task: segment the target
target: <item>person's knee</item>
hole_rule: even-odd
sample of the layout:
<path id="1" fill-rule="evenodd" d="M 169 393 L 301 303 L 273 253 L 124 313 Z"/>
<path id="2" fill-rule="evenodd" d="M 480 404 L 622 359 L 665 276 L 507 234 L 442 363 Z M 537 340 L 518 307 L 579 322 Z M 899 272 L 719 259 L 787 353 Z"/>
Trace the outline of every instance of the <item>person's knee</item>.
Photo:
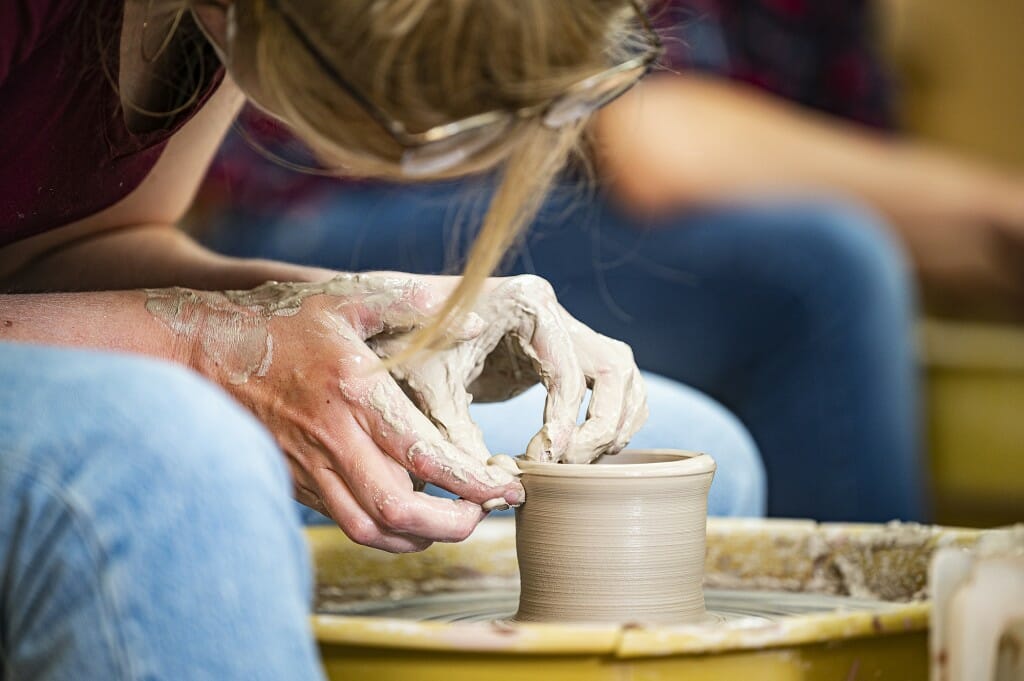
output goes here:
<path id="1" fill-rule="evenodd" d="M 734 516 L 761 516 L 765 510 L 766 480 L 764 467 L 758 447 L 747 429 L 734 414 L 708 396 L 673 380 L 645 372 L 644 377 L 648 392 L 650 415 L 648 423 L 636 436 L 630 446 L 637 448 L 681 448 L 707 453 L 715 459 L 718 467 L 709 497 L 709 513 L 713 515 Z"/>
<path id="2" fill-rule="evenodd" d="M 15 669 L 32 669 L 36 663 L 78 668 L 93 665 L 104 670 L 91 676 L 113 678 L 112 670 L 129 655 L 141 665 L 159 663 L 160 647 L 152 645 L 153 632 L 170 635 L 200 668 L 232 667 L 238 660 L 223 655 L 223 636 L 247 626 L 264 636 L 259 645 L 287 640 L 307 664 L 311 651 L 304 626 L 309 586 L 308 559 L 288 493 L 287 476 L 280 454 L 266 431 L 221 390 L 182 368 L 150 360 L 108 354 L 0 346 L 0 402 L 8 407 L 0 417 L 0 553 L 10 547 L 10 581 L 19 587 L 9 606 L 21 625 L 10 656 Z M 7 383 L 20 387 L 21 399 L 15 401 Z M 38 646 L 52 639 L 62 642 L 57 649 Z M 253 654 L 252 666 L 265 661 Z"/>
<path id="3" fill-rule="evenodd" d="M 288 497 L 288 477 L 282 454 L 268 433 L 255 418 L 218 387 L 181 367 L 155 362 L 144 362 L 121 375 L 117 383 L 117 391 L 107 395 L 109 409 L 116 413 L 121 405 L 134 405 L 112 437 L 122 440 L 128 432 L 145 464 L 145 483 L 169 496 L 187 494 L 199 497 L 215 507 L 230 504 L 223 512 L 244 512 L 249 507 Z"/>
<path id="4" fill-rule="evenodd" d="M 100 353 L 39 349 L 5 351 L 0 374 L 23 388 L 20 398 L 0 422 L 12 455 L 31 460 L 40 475 L 52 477 L 97 494 L 125 494 L 173 504 L 185 495 L 204 497 L 215 507 L 229 497 L 239 504 L 254 496 L 284 495 L 288 478 L 281 455 L 269 435 L 250 414 L 217 387 L 182 367 L 142 358 Z M 21 368 L 11 368 L 18 354 L 26 354 Z"/>
<path id="5" fill-rule="evenodd" d="M 263 426 L 248 412 L 217 386 L 184 369 L 167 364 L 151 363 L 145 369 L 126 379 L 123 388 L 143 405 L 151 417 L 139 425 L 157 450 L 167 450 L 159 444 L 175 441 L 180 445 L 161 455 L 168 460 L 161 462 L 167 472 L 199 468 L 204 474 L 225 478 L 243 478 L 248 484 L 279 485 L 287 478 L 282 455 Z"/>
<path id="6" fill-rule="evenodd" d="M 27 353 L 20 369 L 11 364 L 20 351 L 0 350 L 0 385 L 6 377 L 24 386 L 22 401 L 14 404 L 0 387 L 0 402 L 10 406 L 0 418 L 0 494 L 8 494 L 33 517 L 49 519 L 54 526 L 82 528 L 100 547 L 131 555 L 127 564 L 145 567 L 158 563 L 169 569 L 178 563 L 223 564 L 231 558 L 262 566 L 277 561 L 282 572 L 305 564 L 298 519 L 290 497 L 290 483 L 283 457 L 267 431 L 221 389 L 182 367 L 138 357 L 62 350 Z M 172 545 L 176 556 L 165 555 Z"/>
<path id="7" fill-rule="evenodd" d="M 881 304 L 909 306 L 913 297 L 909 265 L 901 247 L 890 229 L 878 216 L 857 205 L 837 202 L 808 203 L 777 224 L 777 237 L 805 263 L 806 280 L 802 280 L 799 268 L 793 274 L 796 280 L 794 288 L 801 297 L 822 300 L 826 305 L 851 304 Z"/>

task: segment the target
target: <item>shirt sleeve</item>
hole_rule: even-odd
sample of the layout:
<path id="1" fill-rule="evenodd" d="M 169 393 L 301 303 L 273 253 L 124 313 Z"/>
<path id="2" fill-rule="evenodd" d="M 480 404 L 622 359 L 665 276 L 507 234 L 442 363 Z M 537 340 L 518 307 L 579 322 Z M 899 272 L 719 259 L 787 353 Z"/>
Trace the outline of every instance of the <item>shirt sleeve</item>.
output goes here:
<path id="1" fill-rule="evenodd" d="M 0 84 L 6 81 L 10 73 L 31 55 L 71 13 L 74 7 L 89 2 L 85 0 L 77 3 L 72 0 L 0 0 Z"/>

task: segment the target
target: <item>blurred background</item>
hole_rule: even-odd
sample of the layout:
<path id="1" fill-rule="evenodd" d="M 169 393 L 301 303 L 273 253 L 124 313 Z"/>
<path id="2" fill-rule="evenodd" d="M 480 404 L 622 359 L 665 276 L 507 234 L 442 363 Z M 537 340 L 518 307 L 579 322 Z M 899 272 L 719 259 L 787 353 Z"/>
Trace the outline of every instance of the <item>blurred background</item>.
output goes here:
<path id="1" fill-rule="evenodd" d="M 1024 515 L 1024 304 L 1019 292 L 1024 273 L 1020 238 L 1013 244 L 1002 244 L 1009 252 L 1011 277 L 1016 275 L 1017 295 L 1007 295 L 1005 314 L 985 318 L 986 300 L 956 300 L 956 278 L 947 286 L 937 286 L 921 319 L 921 356 L 927 399 L 926 421 L 929 446 L 926 459 L 932 473 L 936 519 L 943 523 L 986 526 L 1020 520 Z M 1024 171 L 1024 78 L 1024 52 L 1014 27 L 1024 25 L 1024 4 L 1008 0 L 988 0 L 971 4 L 947 0 L 878 0 L 878 22 L 886 59 L 899 83 L 899 122 L 907 132 L 1017 175 Z M 1024 200 L 1019 187 L 1016 200 Z M 988 298 L 1002 298 L 998 292 Z"/>
<path id="2" fill-rule="evenodd" d="M 1024 4 L 1016 0 L 657 0 L 648 6 L 668 50 L 663 70 L 601 114 L 590 144 L 595 173 L 572 168 L 506 268 L 508 272 L 534 272 L 551 279 L 568 310 L 592 326 L 631 343 L 642 367 L 700 387 L 734 411 L 750 429 L 767 463 L 770 514 L 847 520 L 926 519 L 946 524 L 988 526 L 1024 520 L 1024 49 L 1020 41 Z M 232 255 L 273 257 L 347 270 L 457 271 L 494 178 L 405 187 L 311 176 L 286 167 L 309 162 L 283 129 L 248 110 L 216 160 L 187 227 L 212 247 Z"/>

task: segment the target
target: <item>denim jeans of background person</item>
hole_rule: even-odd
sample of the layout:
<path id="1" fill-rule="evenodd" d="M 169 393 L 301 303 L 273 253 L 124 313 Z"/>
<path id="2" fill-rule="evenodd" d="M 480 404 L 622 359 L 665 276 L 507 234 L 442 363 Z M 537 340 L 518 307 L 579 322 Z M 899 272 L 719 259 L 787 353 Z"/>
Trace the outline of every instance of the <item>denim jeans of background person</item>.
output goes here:
<path id="1" fill-rule="evenodd" d="M 322 678 L 308 622 L 311 591 L 310 566 L 283 456 L 266 430 L 221 389 L 182 368 L 146 358 L 0 342 L 0 677 L 22 681 L 78 681 L 82 679 L 187 679 L 191 681 L 304 681 Z M 640 435 L 656 442 L 693 440 L 721 453 L 710 511 L 720 514 L 758 515 L 764 510 L 764 479 L 757 452 L 745 430 L 723 408 L 673 382 L 652 377 L 649 388 L 656 404 L 677 404 L 696 420 L 688 423 L 654 406 L 652 420 Z M 541 420 L 543 394 L 531 390 L 511 403 L 479 406 L 475 414 L 488 429 L 491 446 L 519 447 Z"/>
<path id="2" fill-rule="evenodd" d="M 741 206 L 704 210 L 646 225 L 627 218 L 600 197 L 581 196 L 576 185 L 550 200 L 508 273 L 531 272 L 549 279 L 568 311 L 600 332 L 631 344 L 640 368 L 689 384 L 730 408 L 753 435 L 767 468 L 768 515 L 851 521 L 919 520 L 924 516 L 916 364 L 912 345 L 913 291 L 901 254 L 873 214 L 839 201 Z M 202 219 L 213 226 L 204 238 L 211 247 L 233 255 L 271 257 L 347 270 L 389 269 L 436 273 L 452 262 L 449 254 L 464 255 L 470 226 L 478 224 L 484 201 L 465 202 L 466 186 L 455 183 L 417 187 L 326 185 L 303 189 L 301 200 L 268 207 L 264 199 L 248 210 L 244 192 Z M 278 176 L 302 183 L 302 176 L 285 170 Z M 242 153 L 227 158 L 245 164 Z"/>

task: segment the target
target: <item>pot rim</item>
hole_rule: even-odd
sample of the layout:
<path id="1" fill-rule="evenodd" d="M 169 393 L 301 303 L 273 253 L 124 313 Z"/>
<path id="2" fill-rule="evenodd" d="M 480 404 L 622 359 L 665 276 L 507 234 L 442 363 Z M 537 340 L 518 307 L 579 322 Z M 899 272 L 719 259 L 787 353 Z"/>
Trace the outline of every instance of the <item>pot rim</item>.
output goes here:
<path id="1" fill-rule="evenodd" d="M 574 464 L 532 461 L 519 456 L 515 460 L 521 472 L 525 475 L 536 475 L 550 477 L 595 478 L 649 478 L 699 476 L 713 473 L 717 467 L 715 461 L 707 454 L 683 450 L 663 448 L 647 448 L 645 449 L 626 450 L 614 455 L 604 455 L 595 462 L 587 464 Z M 649 457 L 661 460 L 633 463 L 627 463 L 621 460 L 637 457 Z M 617 459 L 613 462 L 600 463 L 605 459 Z"/>

